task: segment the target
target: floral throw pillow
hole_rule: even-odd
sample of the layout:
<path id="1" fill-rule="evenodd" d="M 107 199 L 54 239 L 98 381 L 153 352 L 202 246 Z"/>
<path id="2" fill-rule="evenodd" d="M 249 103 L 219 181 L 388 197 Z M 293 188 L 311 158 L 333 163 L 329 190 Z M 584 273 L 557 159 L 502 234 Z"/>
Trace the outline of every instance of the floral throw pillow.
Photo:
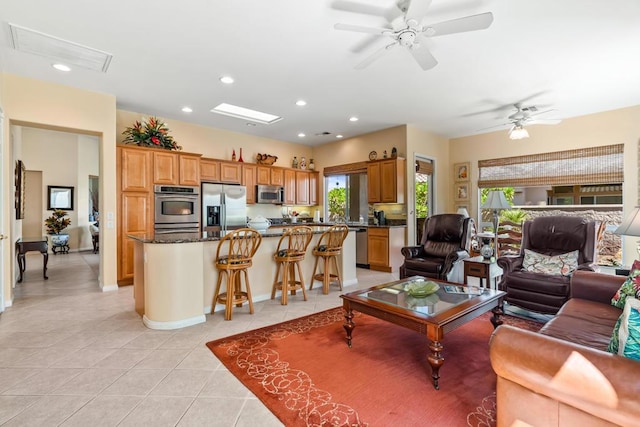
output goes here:
<path id="1" fill-rule="evenodd" d="M 612 353 L 633 359 L 640 360 L 640 300 L 629 296 L 626 300 L 623 312 L 617 321 L 607 350 Z"/>
<path id="2" fill-rule="evenodd" d="M 640 298 L 640 260 L 635 260 L 630 270 L 629 275 L 611 300 L 611 304 L 616 307 L 622 309 L 624 308 L 626 299 L 629 296 L 637 298 Z"/>
<path id="3" fill-rule="evenodd" d="M 577 250 L 563 254 L 552 256 L 537 253 L 528 249 L 525 249 L 522 267 L 526 271 L 544 274 L 570 276 L 578 267 L 578 252 Z"/>

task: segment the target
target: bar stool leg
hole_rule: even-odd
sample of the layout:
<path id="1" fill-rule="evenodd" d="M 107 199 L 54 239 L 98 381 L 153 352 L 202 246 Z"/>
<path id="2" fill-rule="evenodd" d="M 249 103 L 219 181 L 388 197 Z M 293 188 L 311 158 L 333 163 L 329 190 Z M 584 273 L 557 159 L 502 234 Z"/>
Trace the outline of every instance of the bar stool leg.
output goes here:
<path id="1" fill-rule="evenodd" d="M 220 296 L 220 290 L 222 281 L 222 277 L 224 273 L 224 271 L 222 271 L 218 270 L 218 278 L 217 278 L 215 290 L 212 303 L 211 314 L 213 314 L 218 301 L 218 297 Z"/>
<path id="2" fill-rule="evenodd" d="M 283 262 L 282 269 L 281 295 L 281 305 L 288 305 L 289 279 L 289 262 Z"/>
<path id="3" fill-rule="evenodd" d="M 317 269 L 320 256 L 316 256 L 315 262 L 314 264 L 313 273 L 310 282 L 310 291 L 313 287 L 314 283 Z"/>
<path id="4" fill-rule="evenodd" d="M 340 271 L 337 261 L 337 256 L 334 256 L 332 257 L 335 268 L 337 280 L 338 280 L 338 284 L 341 291 L 343 289 L 342 284 L 341 274 Z"/>
<path id="5" fill-rule="evenodd" d="M 235 288 L 236 271 L 231 270 L 227 272 L 226 292 L 225 309 L 225 320 L 232 320 L 232 313 Z"/>
<path id="6" fill-rule="evenodd" d="M 275 299 L 275 295 L 276 293 L 279 276 L 280 274 L 281 264 L 280 262 L 276 262 L 277 266 L 272 288 L 271 299 Z"/>
<path id="7" fill-rule="evenodd" d="M 329 288 L 331 279 L 330 266 L 330 257 L 324 257 L 324 266 L 323 287 L 323 294 L 328 294 L 329 292 Z"/>
<path id="8" fill-rule="evenodd" d="M 305 288 L 305 285 L 302 272 L 301 267 L 299 262 L 296 262 L 295 265 L 296 266 L 298 270 L 298 274 L 300 281 L 300 285 L 302 293 L 303 293 L 304 301 L 307 301 L 307 296 Z"/>
<path id="9" fill-rule="evenodd" d="M 297 264 L 296 260 L 288 263 L 288 269 L 289 269 L 288 273 L 289 281 L 288 283 L 291 296 L 295 296 L 297 293 L 297 280 L 295 270 L 295 265 Z"/>
<path id="10" fill-rule="evenodd" d="M 245 282 L 247 298 L 250 310 L 250 314 L 254 314 L 254 309 L 252 299 L 250 286 L 248 274 L 248 269 L 244 269 L 242 270 L 245 276 Z"/>

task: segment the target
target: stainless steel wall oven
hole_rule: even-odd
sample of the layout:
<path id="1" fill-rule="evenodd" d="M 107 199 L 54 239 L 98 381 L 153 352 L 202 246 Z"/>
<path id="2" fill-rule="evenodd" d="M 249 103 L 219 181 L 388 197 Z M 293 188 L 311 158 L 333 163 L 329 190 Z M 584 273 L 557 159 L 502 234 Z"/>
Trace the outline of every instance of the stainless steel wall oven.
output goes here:
<path id="1" fill-rule="evenodd" d="M 200 201 L 199 187 L 191 186 L 178 186 L 154 185 L 155 199 L 154 207 L 155 219 L 155 234 L 176 233 L 190 233 L 199 231 Z"/>

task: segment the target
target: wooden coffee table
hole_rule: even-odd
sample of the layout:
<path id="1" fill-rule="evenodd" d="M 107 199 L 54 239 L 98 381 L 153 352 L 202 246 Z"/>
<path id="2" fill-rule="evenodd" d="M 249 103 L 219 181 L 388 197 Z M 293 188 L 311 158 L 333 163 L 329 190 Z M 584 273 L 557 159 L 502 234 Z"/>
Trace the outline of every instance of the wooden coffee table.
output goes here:
<path id="1" fill-rule="evenodd" d="M 489 311 L 494 312 L 491 321 L 494 328 L 502 324 L 503 300 L 506 292 L 483 288 L 469 287 L 454 283 L 435 281 L 441 287 L 437 292 L 423 298 L 416 298 L 409 295 L 408 286 L 421 280 L 432 280 L 418 276 L 408 278 L 348 293 L 342 295 L 345 320 L 344 327 L 347 334 L 347 345 L 352 346 L 352 336 L 355 326 L 353 310 L 414 330 L 428 337 L 430 350 L 427 359 L 431 367 L 434 388 L 439 390 L 439 369 L 444 363 L 442 341 L 445 335 L 460 326 Z"/>

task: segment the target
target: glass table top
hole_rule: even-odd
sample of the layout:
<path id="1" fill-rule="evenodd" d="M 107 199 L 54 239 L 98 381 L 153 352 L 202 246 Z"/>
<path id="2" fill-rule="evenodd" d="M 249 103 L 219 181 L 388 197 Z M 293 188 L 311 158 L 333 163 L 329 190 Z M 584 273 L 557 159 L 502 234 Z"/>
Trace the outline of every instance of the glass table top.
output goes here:
<path id="1" fill-rule="evenodd" d="M 476 297 L 484 295 L 488 296 L 496 292 L 486 288 L 471 286 L 464 286 L 453 283 L 440 282 L 417 276 L 364 290 L 350 293 L 359 297 L 384 303 L 428 315 L 436 315 Z M 436 288 L 435 292 L 429 292 Z"/>

